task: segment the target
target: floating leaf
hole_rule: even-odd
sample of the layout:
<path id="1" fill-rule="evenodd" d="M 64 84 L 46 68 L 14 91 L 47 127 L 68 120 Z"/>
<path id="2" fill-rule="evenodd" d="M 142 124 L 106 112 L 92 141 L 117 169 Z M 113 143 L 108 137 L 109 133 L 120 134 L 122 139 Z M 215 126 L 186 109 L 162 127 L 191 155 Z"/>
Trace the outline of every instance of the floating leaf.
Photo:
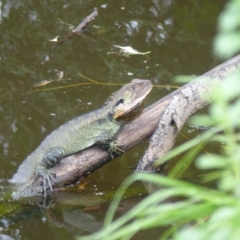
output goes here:
<path id="1" fill-rule="evenodd" d="M 64 76 L 64 72 L 63 71 L 59 71 L 57 72 L 58 80 L 58 81 L 62 80 L 63 76 Z"/>
<path id="2" fill-rule="evenodd" d="M 150 52 L 152 51 L 144 52 L 140 52 L 134 49 L 130 46 L 126 46 L 114 45 L 114 47 L 120 49 L 120 52 L 117 54 L 122 55 L 128 57 L 128 56 L 133 55 L 144 55 L 152 53 Z M 116 54 L 116 52 L 108 52 L 108 54 Z"/>
<path id="3" fill-rule="evenodd" d="M 41 87 L 53 81 L 49 80 L 43 80 L 41 81 L 37 84 L 32 87 Z"/>
<path id="4" fill-rule="evenodd" d="M 60 36 L 56 36 L 55 38 L 48 40 L 54 42 L 58 42 L 58 37 Z"/>

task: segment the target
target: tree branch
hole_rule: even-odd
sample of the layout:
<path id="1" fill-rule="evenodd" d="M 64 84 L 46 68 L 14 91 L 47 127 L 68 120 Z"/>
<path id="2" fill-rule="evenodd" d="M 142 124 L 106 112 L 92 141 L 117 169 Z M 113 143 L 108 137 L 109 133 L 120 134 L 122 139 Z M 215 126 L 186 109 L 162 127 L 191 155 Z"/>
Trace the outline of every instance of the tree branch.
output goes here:
<path id="1" fill-rule="evenodd" d="M 195 112 L 209 103 L 200 96 L 206 93 L 211 92 L 213 88 L 217 86 L 218 83 L 231 73 L 240 68 L 240 55 L 239 55 L 222 64 L 193 81 L 168 95 L 145 109 L 141 116 L 123 127 L 116 137 L 116 143 L 125 151 L 127 151 L 144 140 L 150 137 L 158 127 L 157 131 L 153 136 L 148 150 L 142 160 L 138 164 L 137 170 L 142 171 L 146 170 L 153 160 L 157 157 L 154 148 L 153 143 L 159 147 L 163 147 L 164 151 L 161 151 L 160 155 L 166 153 L 173 145 L 175 137 L 188 117 Z M 94 146 L 92 147 L 80 152 L 62 159 L 60 163 L 50 170 L 56 174 L 55 182 L 53 185 L 54 189 L 67 184 L 75 182 L 85 177 L 103 165 L 110 161 L 108 153 Z M 30 183 L 28 186 L 24 186 L 32 189 L 32 195 L 39 193 L 41 184 L 42 184 L 40 177 L 34 184 Z M 164 128 L 166 130 L 160 135 L 166 137 L 161 137 L 160 142 L 154 140 L 154 135 L 159 134 Z M 171 140 L 166 142 L 166 138 Z M 168 143 L 165 146 L 164 142 Z"/>
<path id="2" fill-rule="evenodd" d="M 209 92 L 222 80 L 231 73 L 240 68 L 240 54 L 234 58 L 222 64 L 181 88 L 173 92 L 157 102 L 145 109 L 141 116 L 133 121 L 124 126 L 116 137 L 117 145 L 121 147 L 124 151 L 127 151 L 152 135 L 166 110 L 173 101 L 179 100 L 182 98 L 185 103 L 184 112 L 185 116 L 176 115 L 182 113 L 179 111 L 174 116 L 180 120 L 174 120 L 179 131 L 185 121 L 190 115 L 208 104 L 208 103 L 205 99 L 201 98 L 202 94 Z M 56 173 L 56 186 L 68 183 L 87 176 L 89 174 L 98 168 L 107 163 L 110 159 L 107 152 L 103 151 L 96 147 L 92 147 L 76 154 L 69 156 L 61 161 L 59 165 L 55 166 L 52 170 Z M 188 92 L 190 88 L 191 92 Z"/>
<path id="3" fill-rule="evenodd" d="M 184 86 L 171 94 L 167 96 L 168 101 L 164 110 L 160 115 L 159 121 L 156 130 L 150 139 L 149 145 L 144 155 L 138 164 L 136 171 L 155 171 L 157 166 L 154 166 L 154 161 L 164 156 L 174 145 L 176 137 L 190 115 L 199 110 L 208 104 L 207 97 L 210 92 L 223 80 L 231 73 L 239 69 L 240 65 L 240 54 L 234 58 L 224 63 L 210 71 L 199 77 L 195 80 Z"/>

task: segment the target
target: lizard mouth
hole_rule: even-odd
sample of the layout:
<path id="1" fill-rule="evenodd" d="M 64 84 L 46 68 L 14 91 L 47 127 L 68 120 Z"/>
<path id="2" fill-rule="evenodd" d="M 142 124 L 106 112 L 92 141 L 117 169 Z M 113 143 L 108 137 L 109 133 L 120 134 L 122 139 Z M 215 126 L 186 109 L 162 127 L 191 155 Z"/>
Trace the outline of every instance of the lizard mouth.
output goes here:
<path id="1" fill-rule="evenodd" d="M 114 116 L 113 116 L 115 120 L 127 122 L 131 121 L 139 117 L 141 114 L 143 110 L 144 106 L 144 102 L 141 102 L 139 103 L 132 109 L 128 111 L 119 110 L 115 112 Z"/>

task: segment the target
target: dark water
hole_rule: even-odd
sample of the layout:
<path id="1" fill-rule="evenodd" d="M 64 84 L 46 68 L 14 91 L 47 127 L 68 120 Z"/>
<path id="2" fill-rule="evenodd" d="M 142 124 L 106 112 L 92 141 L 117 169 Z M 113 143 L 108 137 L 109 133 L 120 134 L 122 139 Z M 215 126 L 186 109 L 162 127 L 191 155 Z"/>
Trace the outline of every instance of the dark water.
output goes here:
<path id="1" fill-rule="evenodd" d="M 213 38 L 216 32 L 216 25 L 217 17 L 223 8 L 224 1 L 214 0 L 189 1 L 157 0 L 147 1 L 141 0 L 123 1 L 96 0 L 80 1 L 0 1 L 1 6 L 0 17 L 0 125 L 0 181 L 3 182 L 14 174 L 18 166 L 27 155 L 36 148 L 44 137 L 55 128 L 76 116 L 100 107 L 108 96 L 120 86 L 88 85 L 76 85 L 88 81 L 79 76 L 79 72 L 89 78 L 106 83 L 115 83 L 124 84 L 135 78 L 151 79 L 154 84 L 168 85 L 168 88 L 155 88 L 147 99 L 147 105 L 166 95 L 171 91 L 172 80 L 175 75 L 200 75 L 218 64 L 214 59 L 211 51 Z M 67 239 L 94 231 L 99 228 L 107 210 L 107 206 L 103 206 L 91 211 L 67 207 L 63 208 L 61 204 L 55 209 L 56 213 L 47 212 L 37 207 L 30 207 L 27 203 L 26 207 L 18 210 L 11 223 L 6 220 L 5 225 L 0 225 L 0 240 L 4 235 L 17 239 L 41 239 L 46 238 Z M 89 177 L 88 192 L 92 197 L 97 192 L 102 192 L 116 189 L 131 172 L 128 168 L 135 164 L 143 152 L 145 146 L 141 145 L 122 157 L 98 170 Z M 54 42 L 48 41 L 58 36 L 63 37 L 69 34 L 69 24 L 76 26 L 88 15 L 97 8 L 99 15 L 93 22 L 84 36 L 75 36 L 55 48 Z M 130 46 L 141 52 L 151 51 L 150 55 L 138 55 L 127 58 L 118 54 L 110 55 L 106 53 L 117 51 L 112 45 Z M 148 239 L 152 233 L 152 240 L 161 234 L 157 230 L 141 235 L 141 239 Z M 43 87 L 32 88 L 42 80 L 52 81 Z M 64 72 L 62 81 L 56 81 L 58 72 Z M 83 224 L 89 221 L 88 228 Z M 187 139 L 181 138 L 179 144 Z"/>

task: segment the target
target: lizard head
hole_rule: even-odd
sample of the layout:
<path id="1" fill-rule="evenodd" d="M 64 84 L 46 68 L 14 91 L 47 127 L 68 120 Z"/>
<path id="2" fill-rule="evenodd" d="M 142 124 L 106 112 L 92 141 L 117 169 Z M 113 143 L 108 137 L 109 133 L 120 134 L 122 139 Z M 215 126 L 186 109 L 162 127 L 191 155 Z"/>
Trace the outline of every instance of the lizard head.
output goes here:
<path id="1" fill-rule="evenodd" d="M 130 83 L 123 86 L 120 90 L 116 92 L 112 98 L 112 99 L 106 104 L 112 108 L 113 118 L 115 120 L 119 122 L 124 122 L 131 121 L 136 118 L 140 115 L 143 109 L 143 104 L 144 100 L 151 90 L 152 88 L 152 83 L 148 80 L 135 79 L 130 82 Z"/>

